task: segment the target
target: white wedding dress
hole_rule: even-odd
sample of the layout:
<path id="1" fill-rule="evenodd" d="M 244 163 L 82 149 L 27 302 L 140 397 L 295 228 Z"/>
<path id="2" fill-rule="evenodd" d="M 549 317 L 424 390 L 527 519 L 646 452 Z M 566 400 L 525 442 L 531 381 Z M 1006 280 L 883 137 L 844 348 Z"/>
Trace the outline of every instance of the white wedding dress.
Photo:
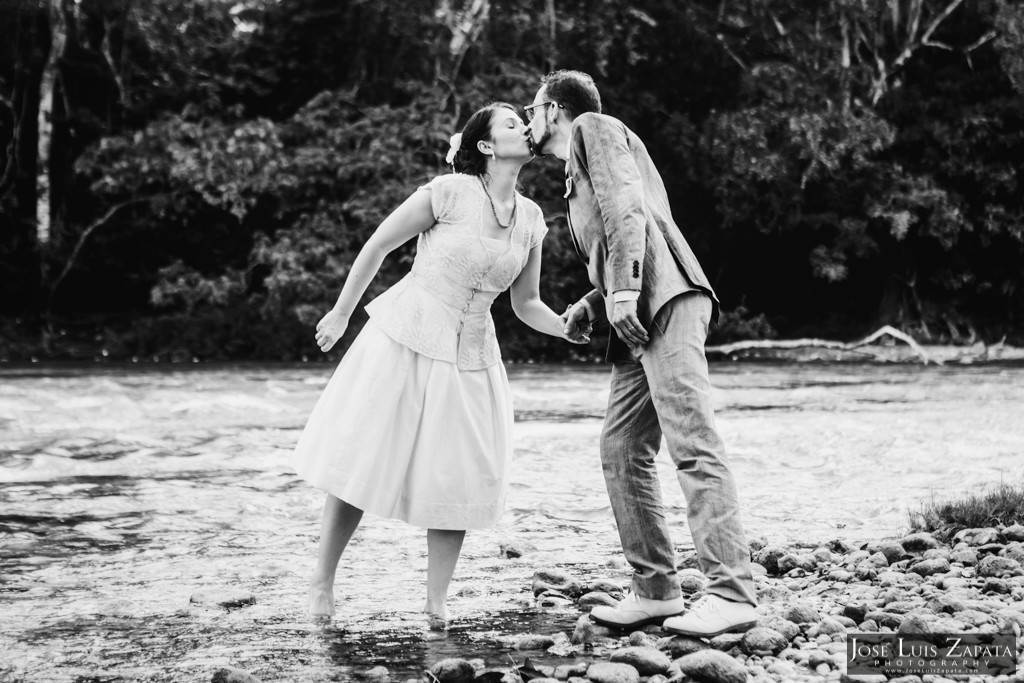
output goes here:
<path id="1" fill-rule="evenodd" d="M 416 258 L 409 274 L 365 307 L 371 318 L 346 353 L 311 414 L 291 460 L 298 474 L 311 484 L 364 511 L 427 528 L 459 530 L 492 526 L 503 512 L 512 444 L 513 411 L 510 391 L 489 309 L 496 296 L 509 287 L 525 266 L 530 250 L 540 243 L 547 231 L 540 208 L 520 195 L 518 217 L 504 240 L 481 235 L 484 212 L 491 210 L 478 178 L 461 174 L 439 176 L 418 190 L 430 192 L 436 224 L 418 237 Z"/>

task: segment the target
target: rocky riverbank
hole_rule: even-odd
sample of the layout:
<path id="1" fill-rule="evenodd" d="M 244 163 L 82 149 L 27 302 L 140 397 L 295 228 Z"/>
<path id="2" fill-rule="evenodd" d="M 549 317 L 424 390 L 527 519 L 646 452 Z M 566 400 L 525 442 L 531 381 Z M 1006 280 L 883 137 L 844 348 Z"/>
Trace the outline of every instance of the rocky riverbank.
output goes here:
<path id="1" fill-rule="evenodd" d="M 533 576 L 533 598 L 540 609 L 578 607 L 582 612 L 572 632 L 524 633 L 508 639 L 509 667 L 489 668 L 471 656 L 438 660 L 418 680 L 430 683 L 514 683 L 518 681 L 586 683 L 768 683 L 810 681 L 885 681 L 883 676 L 850 678 L 847 674 L 847 636 L 852 633 L 892 632 L 919 636 L 942 633 L 1013 634 L 1017 637 L 1016 663 L 1020 668 L 1024 611 L 1024 525 L 962 530 L 947 544 L 924 532 L 854 548 L 839 539 L 816 547 L 780 547 L 752 541 L 751 545 L 760 604 L 758 625 L 744 634 L 728 634 L 705 640 L 665 634 L 658 626 L 631 633 L 618 633 L 593 624 L 586 613 L 595 605 L 615 603 L 625 588 L 614 578 L 587 578 L 558 568 L 538 569 Z M 891 679 L 906 683 L 944 683 L 951 680 L 1024 682 L 1024 669 L 1017 673 L 988 676 L 909 675 Z M 682 557 L 681 588 L 692 599 L 700 597 L 706 584 L 692 552 Z M 393 680 L 385 666 L 362 671 L 362 680 L 384 683 Z M 222 670 L 215 674 L 213 681 L 256 681 L 243 671 Z M 535 664 L 537 660 L 562 662 L 554 665 Z"/>

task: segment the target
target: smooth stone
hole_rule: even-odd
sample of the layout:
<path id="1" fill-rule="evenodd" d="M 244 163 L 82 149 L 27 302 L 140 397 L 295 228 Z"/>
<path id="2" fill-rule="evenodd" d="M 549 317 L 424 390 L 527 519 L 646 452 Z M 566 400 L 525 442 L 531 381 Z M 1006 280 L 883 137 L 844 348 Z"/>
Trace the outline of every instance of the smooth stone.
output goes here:
<path id="1" fill-rule="evenodd" d="M 911 567 L 910 571 L 924 577 L 931 576 L 936 574 L 949 572 L 951 567 L 949 561 L 943 558 L 923 560 Z"/>
<path id="2" fill-rule="evenodd" d="M 968 566 L 973 566 L 977 564 L 978 560 L 978 555 L 973 549 L 969 549 L 956 550 L 950 553 L 949 560 L 952 563 L 959 563 Z"/>
<path id="3" fill-rule="evenodd" d="M 662 650 L 673 660 L 692 653 L 706 649 L 710 646 L 701 639 L 679 635 L 660 639 L 657 644 L 658 649 Z"/>
<path id="4" fill-rule="evenodd" d="M 853 551 L 853 547 L 844 539 L 834 539 L 826 543 L 826 547 L 832 552 L 843 555 L 848 554 Z"/>
<path id="5" fill-rule="evenodd" d="M 835 619 L 825 616 L 817 626 L 818 631 L 822 634 L 830 636 L 841 634 L 845 634 L 847 630 L 845 626 Z"/>
<path id="6" fill-rule="evenodd" d="M 594 683 L 639 683 L 640 679 L 640 674 L 634 667 L 628 664 L 613 662 L 595 662 L 589 666 L 586 673 L 586 677 Z"/>
<path id="7" fill-rule="evenodd" d="M 709 644 L 711 648 L 720 651 L 727 651 L 739 646 L 745 634 L 733 633 L 725 633 L 710 639 Z"/>
<path id="8" fill-rule="evenodd" d="M 429 670 L 429 674 L 439 683 L 466 683 L 473 680 L 475 676 L 475 671 L 473 667 L 467 660 L 460 658 L 447 658 L 439 661 L 432 666 Z"/>
<path id="9" fill-rule="evenodd" d="M 533 634 L 523 634 L 516 637 L 513 647 L 518 650 L 545 650 L 555 645 L 555 639 L 549 635 Z"/>
<path id="10" fill-rule="evenodd" d="M 953 538 L 954 543 L 965 542 L 972 546 L 981 546 L 989 544 L 1005 542 L 1005 538 L 997 529 L 989 527 L 990 528 L 982 528 L 964 529 L 956 533 Z"/>
<path id="11" fill-rule="evenodd" d="M 812 623 L 816 623 L 821 620 L 821 616 L 815 607 L 809 603 L 804 601 L 797 601 L 790 605 L 784 614 L 785 618 L 790 621 L 797 624 Z"/>
<path id="12" fill-rule="evenodd" d="M 900 542 L 907 552 L 923 552 L 929 549 L 942 547 L 942 545 L 932 534 L 925 532 L 919 532 L 903 537 Z"/>
<path id="13" fill-rule="evenodd" d="M 711 683 L 747 683 L 747 673 L 746 668 L 732 657 L 718 650 L 708 649 L 681 657 L 675 662 L 683 673 L 690 678 Z"/>
<path id="14" fill-rule="evenodd" d="M 635 668 L 643 676 L 663 673 L 669 668 L 671 661 L 667 655 L 654 647 L 644 647 L 628 647 L 613 651 L 609 659 L 613 662 L 628 664 Z"/>
<path id="15" fill-rule="evenodd" d="M 678 576 L 680 589 L 686 593 L 696 593 L 704 590 L 708 582 L 703 573 L 695 569 L 683 569 Z"/>
<path id="16" fill-rule="evenodd" d="M 743 634 L 740 644 L 741 649 L 748 654 L 765 654 L 776 655 L 789 645 L 789 641 L 784 635 L 773 629 L 756 626 Z"/>
<path id="17" fill-rule="evenodd" d="M 565 664 L 557 666 L 552 674 L 554 678 L 563 681 L 575 677 L 581 677 L 585 676 L 589 663 L 585 662 L 580 662 L 573 664 Z"/>
<path id="18" fill-rule="evenodd" d="M 875 552 L 866 559 L 865 562 L 879 569 L 886 568 L 890 565 L 890 562 L 886 555 L 880 552 Z"/>
<path id="19" fill-rule="evenodd" d="M 1010 576 L 1017 576 L 1024 575 L 1024 567 L 1017 561 L 1007 557 L 991 556 L 991 555 L 982 559 L 978 566 L 978 570 L 979 576 L 1003 578 Z"/>
<path id="20" fill-rule="evenodd" d="M 261 680 L 253 675 L 243 670 L 229 667 L 224 667 L 216 670 L 211 679 L 211 683 L 261 683 Z"/>
<path id="21" fill-rule="evenodd" d="M 877 626 L 891 628 L 898 628 L 905 618 L 901 615 L 894 614 L 878 610 L 870 612 L 866 615 L 867 619 L 874 622 Z"/>
<path id="22" fill-rule="evenodd" d="M 787 553 L 778 559 L 778 568 L 780 573 L 787 573 L 795 569 L 800 569 L 806 571 L 813 571 L 816 567 L 817 563 L 813 555 L 805 554 Z"/>
<path id="23" fill-rule="evenodd" d="M 635 647 L 644 647 L 657 648 L 658 639 L 649 633 L 641 630 L 630 633 L 627 639 L 628 646 Z"/>
<path id="24" fill-rule="evenodd" d="M 800 628 L 798 624 L 784 617 L 778 616 L 770 616 L 758 620 L 757 625 L 775 630 L 780 633 L 790 642 L 800 634 Z"/>
<path id="25" fill-rule="evenodd" d="M 614 595 L 620 595 L 624 593 L 623 588 L 618 584 L 612 581 L 605 579 L 601 579 L 593 582 L 586 588 L 590 592 L 599 592 Z"/>
<path id="26" fill-rule="evenodd" d="M 363 679 L 372 683 L 387 683 L 390 679 L 390 672 L 385 666 L 378 666 L 372 668 L 363 674 Z"/>
<path id="27" fill-rule="evenodd" d="M 1017 523 L 1003 530 L 1003 534 L 1008 541 L 1024 542 L 1024 525 Z"/>
<path id="28" fill-rule="evenodd" d="M 845 583 L 851 583 L 855 578 L 853 573 L 844 569 L 835 569 L 828 573 L 828 579 L 836 582 Z"/>
<path id="29" fill-rule="evenodd" d="M 1016 542 L 1008 543 L 999 554 L 1004 557 L 1012 559 L 1024 564 L 1024 543 Z"/>
<path id="30" fill-rule="evenodd" d="M 238 607 L 255 604 L 256 599 L 253 593 L 242 589 L 226 588 L 206 588 L 195 591 L 190 598 L 190 602 L 197 604 L 215 604 L 227 608 Z"/>
<path id="31" fill-rule="evenodd" d="M 883 554 L 887 560 L 887 564 L 892 564 L 902 559 L 906 552 L 902 544 L 894 540 L 891 540 L 867 545 L 867 551 L 873 555 L 877 553 Z"/>

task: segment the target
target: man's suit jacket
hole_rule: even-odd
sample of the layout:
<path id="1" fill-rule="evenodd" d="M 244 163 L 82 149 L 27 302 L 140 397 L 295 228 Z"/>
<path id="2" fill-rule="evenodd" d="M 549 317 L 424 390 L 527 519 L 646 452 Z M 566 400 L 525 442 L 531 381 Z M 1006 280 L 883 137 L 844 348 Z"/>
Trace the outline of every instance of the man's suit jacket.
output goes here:
<path id="1" fill-rule="evenodd" d="M 570 149 L 566 167 L 567 209 L 570 230 L 577 250 L 587 266 L 590 280 L 596 289 L 586 297 L 598 313 L 610 318 L 614 292 L 620 290 L 639 290 L 638 317 L 648 331 L 662 306 L 677 295 L 694 290 L 704 291 L 713 301 L 712 321 L 717 318 L 719 302 L 696 257 L 673 219 L 663 181 L 640 138 L 620 121 L 607 115 L 585 112 L 572 123 Z M 609 355 L 613 360 L 622 355 L 609 348 Z M 613 331 L 611 337 L 612 347 L 618 340 Z"/>

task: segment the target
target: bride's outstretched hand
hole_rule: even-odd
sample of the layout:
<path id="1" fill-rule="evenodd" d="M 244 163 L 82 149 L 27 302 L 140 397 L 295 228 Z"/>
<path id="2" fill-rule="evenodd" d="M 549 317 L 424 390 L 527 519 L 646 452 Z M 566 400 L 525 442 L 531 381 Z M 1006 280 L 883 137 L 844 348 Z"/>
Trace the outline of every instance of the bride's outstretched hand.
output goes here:
<path id="1" fill-rule="evenodd" d="M 331 309 L 316 325 L 316 341 L 322 352 L 326 352 L 330 350 L 343 335 L 349 323 L 349 316 L 344 315 L 335 309 Z"/>

